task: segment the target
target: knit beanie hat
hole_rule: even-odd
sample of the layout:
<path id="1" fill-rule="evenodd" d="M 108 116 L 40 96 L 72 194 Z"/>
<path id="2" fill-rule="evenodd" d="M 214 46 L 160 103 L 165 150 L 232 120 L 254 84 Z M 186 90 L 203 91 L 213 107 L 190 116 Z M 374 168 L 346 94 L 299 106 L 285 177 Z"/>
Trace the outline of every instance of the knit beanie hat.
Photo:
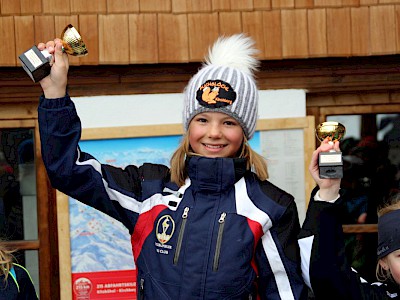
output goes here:
<path id="1" fill-rule="evenodd" d="M 258 69 L 259 61 L 254 57 L 258 52 L 254 47 L 254 41 L 249 37 L 243 34 L 238 34 L 228 37 L 221 37 L 217 40 L 209 51 L 208 56 L 199 71 L 190 80 L 184 91 L 184 99 L 183 124 L 186 132 L 191 121 L 197 114 L 205 112 L 219 112 L 224 113 L 236 119 L 241 126 L 247 139 L 251 139 L 255 131 L 258 114 L 258 100 L 259 96 L 253 72 Z"/>

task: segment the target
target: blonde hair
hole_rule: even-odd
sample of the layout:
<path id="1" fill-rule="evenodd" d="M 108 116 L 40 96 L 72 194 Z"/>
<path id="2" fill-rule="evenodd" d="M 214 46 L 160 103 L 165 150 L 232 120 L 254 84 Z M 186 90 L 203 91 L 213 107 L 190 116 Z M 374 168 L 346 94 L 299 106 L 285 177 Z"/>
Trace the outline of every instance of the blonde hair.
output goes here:
<path id="1" fill-rule="evenodd" d="M 7 249 L 1 242 L 1 238 L 0 240 L 0 275 L 4 275 L 4 281 L 7 282 L 9 272 L 12 266 L 14 257 L 13 257 L 12 253 L 15 251 Z"/>
<path id="2" fill-rule="evenodd" d="M 397 191 L 389 195 L 388 200 L 384 201 L 383 205 L 379 207 L 377 213 L 378 217 L 380 217 L 390 212 L 400 209 L 400 192 L 398 191 Z M 384 258 L 379 259 L 376 268 L 376 277 L 379 281 L 383 282 L 393 277 L 392 276 L 390 270 L 386 270 L 380 265 L 379 261 L 384 259 L 387 257 L 382 257 Z"/>
<path id="3" fill-rule="evenodd" d="M 189 135 L 190 127 L 189 130 L 183 135 L 182 140 L 179 146 L 172 156 L 170 162 L 171 181 L 176 183 L 179 187 L 183 185 L 188 175 L 185 166 L 185 161 L 188 156 L 199 156 L 191 150 L 189 140 Z M 247 162 L 247 169 L 252 170 L 257 174 L 258 178 L 262 181 L 268 179 L 268 173 L 266 159 L 256 152 L 251 148 L 245 135 L 243 134 L 244 138 L 242 144 L 240 152 L 239 150 L 238 158 L 246 158 Z"/>

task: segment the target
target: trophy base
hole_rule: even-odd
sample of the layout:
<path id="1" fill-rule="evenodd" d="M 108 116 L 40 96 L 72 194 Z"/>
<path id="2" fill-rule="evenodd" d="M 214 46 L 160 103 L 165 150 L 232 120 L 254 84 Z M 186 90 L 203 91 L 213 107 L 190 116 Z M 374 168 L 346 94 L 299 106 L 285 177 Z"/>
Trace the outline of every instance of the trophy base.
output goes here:
<path id="1" fill-rule="evenodd" d="M 319 177 L 322 179 L 326 179 L 343 178 L 343 167 L 341 166 L 320 166 L 319 169 Z"/>
<path id="2" fill-rule="evenodd" d="M 337 152 L 333 151 L 334 152 L 321 152 L 319 155 L 319 176 L 321 179 L 334 178 L 343 178 L 343 161 L 341 152 Z"/>
<path id="3" fill-rule="evenodd" d="M 36 46 L 34 46 L 25 52 L 18 57 L 22 64 L 22 67 L 35 83 L 39 81 L 50 74 L 51 66 L 50 67 L 49 57 L 51 60 L 51 55 L 44 56 L 49 53 L 44 52 L 44 53 L 39 50 Z"/>

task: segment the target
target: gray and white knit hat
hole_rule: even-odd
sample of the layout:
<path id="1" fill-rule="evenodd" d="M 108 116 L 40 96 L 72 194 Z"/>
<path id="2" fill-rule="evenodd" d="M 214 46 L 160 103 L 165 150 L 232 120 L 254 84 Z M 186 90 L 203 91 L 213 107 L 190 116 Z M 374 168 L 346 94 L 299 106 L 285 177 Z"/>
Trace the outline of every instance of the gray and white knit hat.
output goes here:
<path id="1" fill-rule="evenodd" d="M 190 80 L 184 91 L 184 99 L 183 122 L 185 131 L 187 131 L 190 123 L 194 116 L 203 112 L 221 112 L 231 116 L 239 122 L 247 138 L 251 139 L 255 131 L 258 114 L 258 100 L 259 96 L 253 72 L 257 69 L 259 62 L 254 56 L 259 52 L 254 47 L 254 40 L 243 34 L 237 34 L 227 37 L 220 37 L 214 44 L 209 51 L 204 63 L 200 69 Z"/>

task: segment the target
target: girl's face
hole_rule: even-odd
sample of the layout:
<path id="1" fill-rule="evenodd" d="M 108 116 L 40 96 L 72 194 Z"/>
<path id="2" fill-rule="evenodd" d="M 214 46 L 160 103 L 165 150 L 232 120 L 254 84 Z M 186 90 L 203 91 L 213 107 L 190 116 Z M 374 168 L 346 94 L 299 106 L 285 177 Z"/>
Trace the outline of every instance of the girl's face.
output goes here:
<path id="1" fill-rule="evenodd" d="M 196 115 L 189 124 L 189 142 L 191 147 L 194 152 L 202 156 L 213 158 L 220 157 L 235 157 L 241 147 L 244 138 L 243 131 L 238 121 L 232 117 L 223 113 L 217 112 L 205 112 Z"/>
<path id="2" fill-rule="evenodd" d="M 383 258 L 379 261 L 380 265 L 386 270 L 390 270 L 391 273 L 394 280 L 399 284 L 400 284 L 400 249 L 395 251 L 394 251 Z"/>

